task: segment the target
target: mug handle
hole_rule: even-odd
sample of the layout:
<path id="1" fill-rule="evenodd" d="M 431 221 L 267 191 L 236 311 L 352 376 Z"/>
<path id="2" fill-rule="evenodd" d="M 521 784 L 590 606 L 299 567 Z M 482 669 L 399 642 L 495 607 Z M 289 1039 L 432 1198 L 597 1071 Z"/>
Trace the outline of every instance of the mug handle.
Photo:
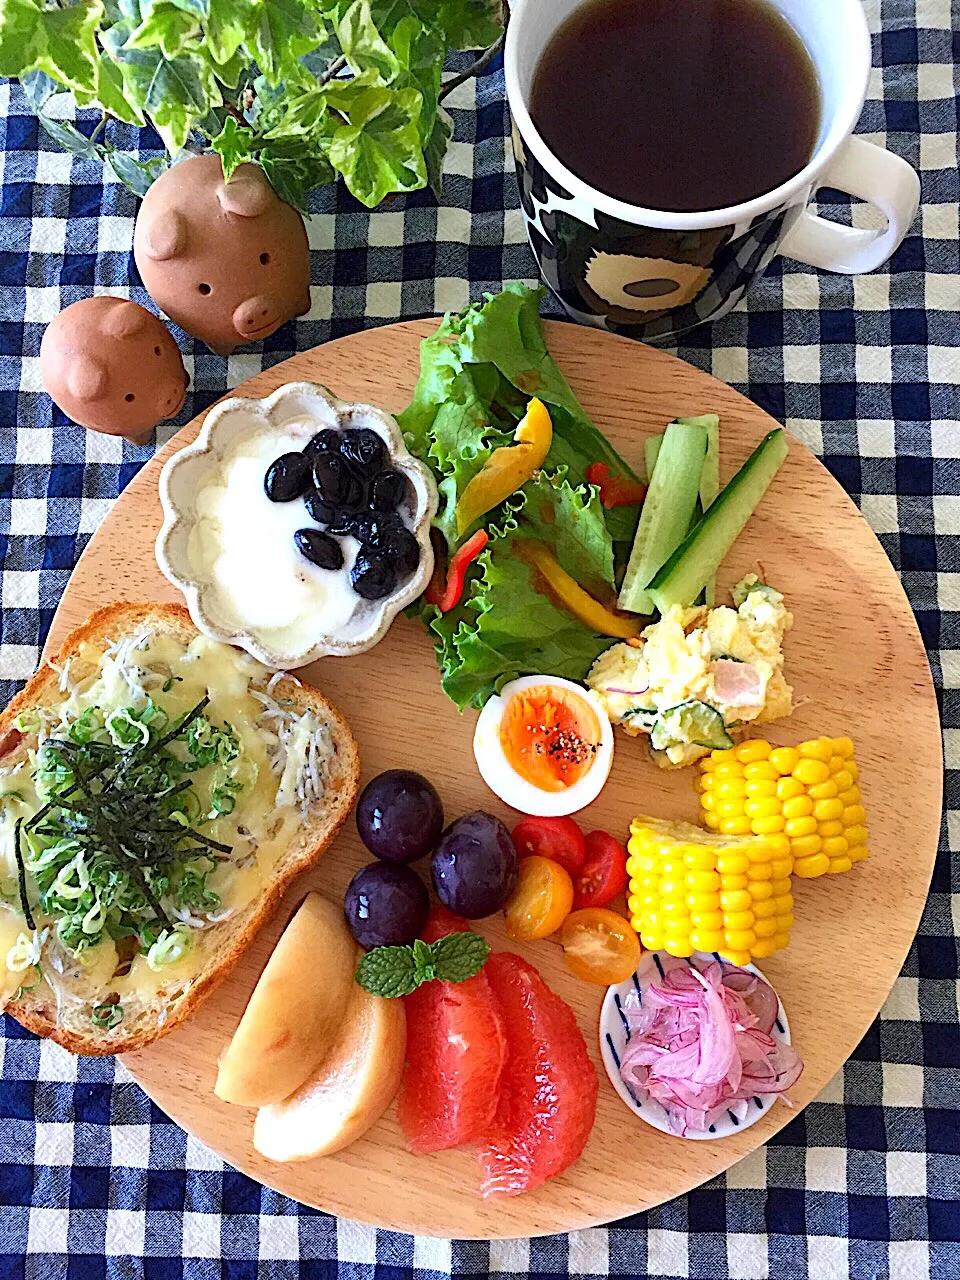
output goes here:
<path id="1" fill-rule="evenodd" d="M 921 193 L 920 180 L 915 170 L 904 160 L 895 154 L 860 138 L 852 137 L 820 177 L 817 187 L 832 187 L 871 203 L 888 218 L 886 230 L 867 230 L 848 227 L 818 216 L 808 208 L 803 211 L 781 244 L 780 253 L 818 268 L 846 274 L 859 274 L 873 271 L 887 261 L 903 241 L 918 210 Z"/>

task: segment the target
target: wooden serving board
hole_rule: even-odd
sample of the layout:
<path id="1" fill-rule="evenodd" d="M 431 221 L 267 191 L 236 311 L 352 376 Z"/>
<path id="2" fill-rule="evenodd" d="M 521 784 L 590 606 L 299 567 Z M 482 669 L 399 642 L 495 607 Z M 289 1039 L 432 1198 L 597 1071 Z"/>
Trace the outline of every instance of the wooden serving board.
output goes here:
<path id="1" fill-rule="evenodd" d="M 212 1093 L 216 1064 L 281 928 L 306 889 L 315 887 L 338 902 L 354 870 L 369 859 L 350 823 L 317 868 L 299 881 L 233 973 L 190 1022 L 151 1048 L 124 1058 L 135 1078 L 169 1115 L 239 1169 L 308 1205 L 391 1229 L 454 1237 L 538 1235 L 599 1224 L 656 1205 L 711 1178 L 766 1141 L 822 1089 L 866 1032 L 900 971 L 926 899 L 940 827 L 942 764 L 937 704 L 921 638 L 899 581 L 875 536 L 843 490 L 809 451 L 795 440 L 781 473 L 725 565 L 720 585 L 725 589 L 760 561 L 796 616 L 786 643 L 787 675 L 795 687 L 797 709 L 791 720 L 772 726 L 771 736 L 783 745 L 824 733 L 855 738 L 871 835 L 871 858 L 846 875 L 795 884 L 796 922 L 790 947 L 761 965 L 785 1003 L 805 1074 L 790 1092 L 795 1108 L 779 1103 L 749 1131 L 718 1142 L 689 1142 L 659 1133 L 632 1116 L 609 1085 L 599 1061 L 597 1023 L 603 990 L 572 978 L 553 940 L 520 948 L 574 1009 L 602 1078 L 596 1124 L 584 1154 L 567 1173 L 525 1197 L 489 1202 L 479 1198 L 476 1161 L 466 1149 L 417 1158 L 405 1150 L 393 1109 L 364 1137 L 340 1155 L 304 1163 L 273 1165 L 257 1155 L 251 1146 L 252 1112 L 222 1104 Z M 428 774 L 443 795 L 448 820 L 481 806 L 512 822 L 516 817 L 485 789 L 470 749 L 476 713 L 459 714 L 442 693 L 429 640 L 416 623 L 399 618 L 382 644 L 360 658 L 325 658 L 302 673 L 346 713 L 361 747 L 364 782 L 386 767 L 409 766 Z M 676 416 L 720 413 L 724 481 L 774 423 L 757 407 L 723 384 L 662 352 L 588 329 L 547 322 L 549 346 L 590 415 L 628 459 L 641 465 L 643 439 Z M 201 418 L 183 428 L 129 486 L 90 543 L 70 581 L 51 629 L 51 647 L 98 606 L 116 600 L 174 600 L 178 596 L 156 568 L 153 543 L 161 520 L 156 478 L 165 459 L 196 436 Z M 290 380 L 318 380 L 346 399 L 369 400 L 395 412 L 408 403 L 418 370 L 418 343 L 437 323 L 428 319 L 367 331 L 297 355 L 235 389 L 240 395 L 263 396 Z M 624 836 L 635 813 L 697 820 L 691 771 L 664 773 L 649 762 L 643 744 L 618 734 L 612 778 L 582 822 Z M 910 741 L 891 731 L 891 707 L 909 708 Z M 495 919 L 482 926 L 495 948 L 510 946 Z"/>

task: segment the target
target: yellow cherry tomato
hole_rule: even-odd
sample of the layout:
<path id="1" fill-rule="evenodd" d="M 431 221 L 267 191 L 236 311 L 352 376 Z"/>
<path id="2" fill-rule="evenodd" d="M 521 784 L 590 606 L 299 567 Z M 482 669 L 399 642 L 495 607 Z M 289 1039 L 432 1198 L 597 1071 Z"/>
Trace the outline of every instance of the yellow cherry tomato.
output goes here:
<path id="1" fill-rule="evenodd" d="M 570 913 L 573 900 L 573 885 L 569 873 L 557 863 L 541 856 L 530 856 L 520 860 L 516 886 L 504 905 L 505 925 L 508 935 L 516 941 L 530 941 L 547 937 L 558 929 Z"/>
<path id="2" fill-rule="evenodd" d="M 606 986 L 624 981 L 636 971 L 641 955 L 640 940 L 628 921 L 615 912 L 605 908 L 587 908 L 572 912 L 567 917 L 559 934 L 566 963 L 575 976 L 584 981 Z"/>

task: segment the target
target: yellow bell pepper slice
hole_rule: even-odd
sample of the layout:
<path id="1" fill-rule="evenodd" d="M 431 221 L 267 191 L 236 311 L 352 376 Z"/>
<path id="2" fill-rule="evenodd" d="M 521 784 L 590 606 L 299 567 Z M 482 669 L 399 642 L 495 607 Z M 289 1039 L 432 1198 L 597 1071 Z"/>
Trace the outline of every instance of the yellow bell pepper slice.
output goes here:
<path id="1" fill-rule="evenodd" d="M 548 547 L 540 541 L 517 538 L 514 545 L 516 553 L 523 561 L 535 568 L 563 605 L 580 621 L 597 633 L 621 639 L 630 639 L 640 636 L 642 627 L 638 620 L 621 616 L 609 610 L 582 588 L 578 582 L 564 570 Z"/>
<path id="2" fill-rule="evenodd" d="M 479 472 L 469 481 L 459 499 L 456 509 L 457 529 L 460 536 L 483 515 L 497 506 L 523 485 L 543 465 L 551 446 L 553 433 L 551 420 L 546 406 L 536 397 L 529 401 L 525 415 L 515 430 L 513 445 L 504 446 L 495 450 Z"/>

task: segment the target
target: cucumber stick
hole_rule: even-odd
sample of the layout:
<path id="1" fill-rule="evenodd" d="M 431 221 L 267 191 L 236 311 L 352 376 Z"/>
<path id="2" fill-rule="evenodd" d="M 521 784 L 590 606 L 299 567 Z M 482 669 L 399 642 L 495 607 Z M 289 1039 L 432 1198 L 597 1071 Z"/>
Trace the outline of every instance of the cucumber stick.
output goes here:
<path id="1" fill-rule="evenodd" d="M 651 436 L 646 438 L 644 446 L 644 458 L 648 486 L 652 479 L 663 438 L 662 433 L 657 435 Z"/>
<path id="2" fill-rule="evenodd" d="M 786 433 L 778 427 L 765 437 L 705 513 L 702 519 L 657 571 L 647 593 L 662 614 L 673 605 L 689 606 L 714 574 L 748 521 L 786 457 L 789 449 Z"/>
<path id="3" fill-rule="evenodd" d="M 720 487 L 719 416 L 715 414 L 708 414 L 697 417 L 677 419 L 684 425 L 704 426 L 708 434 L 707 450 L 701 475 L 699 493 L 701 510 L 705 512 L 719 495 Z M 705 585 L 705 603 L 711 607 L 715 604 L 716 594 L 715 576 L 712 574 Z"/>
<path id="4" fill-rule="evenodd" d="M 673 423 L 667 427 L 643 505 L 619 600 L 620 608 L 639 614 L 653 613 L 653 600 L 645 589 L 653 576 L 685 538 L 699 493 L 699 486 L 707 445 L 707 429 Z"/>

